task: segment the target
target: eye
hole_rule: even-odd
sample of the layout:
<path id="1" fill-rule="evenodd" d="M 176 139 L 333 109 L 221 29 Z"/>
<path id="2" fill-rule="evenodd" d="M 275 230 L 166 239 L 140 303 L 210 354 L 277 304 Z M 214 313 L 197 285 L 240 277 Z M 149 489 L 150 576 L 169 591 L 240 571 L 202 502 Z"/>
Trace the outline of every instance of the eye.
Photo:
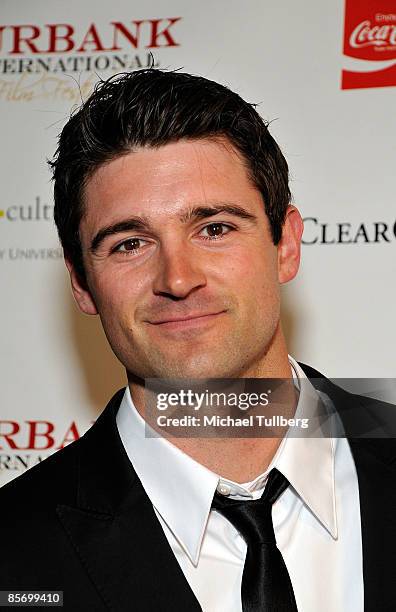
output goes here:
<path id="1" fill-rule="evenodd" d="M 200 233 L 204 239 L 209 240 L 215 240 L 220 239 L 234 229 L 234 228 L 229 225 L 224 223 L 215 222 L 207 225 L 202 229 Z"/>
<path id="2" fill-rule="evenodd" d="M 140 238 L 130 238 L 117 245 L 113 250 L 113 252 L 119 252 L 124 254 L 128 254 L 132 253 L 136 254 L 146 241 Z"/>

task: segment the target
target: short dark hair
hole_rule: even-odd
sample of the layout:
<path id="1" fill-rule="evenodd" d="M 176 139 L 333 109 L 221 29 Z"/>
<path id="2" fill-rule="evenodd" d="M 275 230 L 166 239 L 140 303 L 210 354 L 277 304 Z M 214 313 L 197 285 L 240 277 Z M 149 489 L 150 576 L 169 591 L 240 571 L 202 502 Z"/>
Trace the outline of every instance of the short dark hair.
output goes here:
<path id="1" fill-rule="evenodd" d="M 227 87 L 202 77 L 176 71 L 167 71 L 151 68 L 116 75 L 97 84 L 92 94 L 71 117 L 60 134 L 56 152 L 49 164 L 53 172 L 55 205 L 54 216 L 59 236 L 65 255 L 69 258 L 80 278 L 85 282 L 85 276 L 79 228 L 83 213 L 84 189 L 87 181 L 101 165 L 142 146 L 156 147 L 182 139 L 196 139 L 208 137 L 227 137 L 242 156 L 251 179 L 262 195 L 266 214 L 269 220 L 274 245 L 280 240 L 287 207 L 291 198 L 288 182 L 288 165 L 279 147 L 269 132 L 268 126 L 255 109 L 255 105 L 247 102 Z"/>

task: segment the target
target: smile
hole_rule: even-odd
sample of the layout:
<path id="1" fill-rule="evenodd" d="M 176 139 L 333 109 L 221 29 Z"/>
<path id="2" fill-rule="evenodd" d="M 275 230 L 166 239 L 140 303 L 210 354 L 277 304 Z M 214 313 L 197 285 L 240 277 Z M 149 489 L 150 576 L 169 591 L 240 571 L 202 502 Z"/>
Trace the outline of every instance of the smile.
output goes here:
<path id="1" fill-rule="evenodd" d="M 154 325 L 161 329 L 172 330 L 176 330 L 191 329 L 191 328 L 204 326 L 214 321 L 220 315 L 225 313 L 225 311 L 221 311 L 216 313 L 190 315 L 185 317 L 171 318 L 158 321 L 150 321 L 150 324 Z"/>

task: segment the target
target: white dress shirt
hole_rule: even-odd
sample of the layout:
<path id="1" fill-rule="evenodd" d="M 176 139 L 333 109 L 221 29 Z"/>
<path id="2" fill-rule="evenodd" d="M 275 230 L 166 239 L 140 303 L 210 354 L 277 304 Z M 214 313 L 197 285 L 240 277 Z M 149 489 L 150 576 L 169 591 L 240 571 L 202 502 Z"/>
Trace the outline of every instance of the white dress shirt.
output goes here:
<path id="1" fill-rule="evenodd" d="M 288 479 L 290 485 L 273 506 L 272 514 L 276 540 L 289 572 L 299 612 L 364 612 L 364 602 L 360 509 L 357 476 L 349 445 L 345 438 L 311 437 L 284 437 L 267 470 L 249 483 L 237 484 L 214 473 L 194 460 L 163 437 L 145 437 L 145 422 L 134 406 L 128 386 L 117 414 L 117 424 L 121 439 L 131 462 L 151 502 L 170 545 L 189 584 L 204 612 L 241 612 L 241 581 L 247 546 L 235 528 L 218 512 L 210 509 L 215 490 L 232 497 L 249 499 L 261 497 L 269 471 L 275 467 Z M 318 398 L 317 392 L 307 380 L 301 385 L 296 414 L 302 407 L 313 410 Z M 296 383 L 306 376 L 296 361 L 289 357 Z"/>

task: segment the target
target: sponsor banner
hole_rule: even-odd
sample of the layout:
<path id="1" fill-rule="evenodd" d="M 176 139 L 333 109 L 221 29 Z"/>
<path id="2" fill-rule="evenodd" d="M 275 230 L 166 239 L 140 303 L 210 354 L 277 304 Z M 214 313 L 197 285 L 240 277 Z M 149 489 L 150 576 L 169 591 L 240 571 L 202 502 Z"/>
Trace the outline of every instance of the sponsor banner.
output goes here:
<path id="1" fill-rule="evenodd" d="M 41 0 L 3 0 L 0 21 L 1 192 L 0 205 L 1 360 L 0 437 L 0 486 L 76 438 L 93 422 L 116 390 L 126 384 L 125 372 L 109 348 L 98 317 L 83 316 L 76 308 L 53 221 L 53 199 L 47 160 L 52 158 L 62 126 L 99 81 L 116 73 L 152 66 L 202 75 L 227 85 L 256 105 L 289 161 L 293 200 L 305 219 L 301 268 L 296 279 L 282 288 L 283 324 L 290 354 L 329 376 L 395 377 L 394 352 L 395 257 L 394 154 L 395 131 L 393 89 L 383 86 L 394 84 L 396 6 L 388 0 L 347 0 L 341 3 L 304 3 L 251 0 L 248 7 L 233 0 L 195 4 L 172 0 L 162 3 L 149 0 L 140 6 L 121 0 L 114 7 L 72 0 L 65 4 Z M 354 89 L 351 96 L 340 90 L 341 54 L 344 89 Z"/>
<path id="2" fill-rule="evenodd" d="M 351 245 L 384 243 L 393 245 L 396 240 L 396 220 L 386 221 L 358 221 L 352 222 L 348 221 L 332 222 L 325 221 L 314 216 L 308 216 L 304 218 L 304 233 L 302 239 L 302 245 L 332 245 L 347 244 Z"/>
<path id="3" fill-rule="evenodd" d="M 48 204 L 47 202 L 43 202 L 41 196 L 36 196 L 33 203 L 25 204 L 12 204 L 0 209 L 0 220 L 15 222 L 16 221 L 53 221 L 54 216 L 53 214 L 54 208 L 53 204 Z"/>
<path id="4" fill-rule="evenodd" d="M 394 0 L 346 0 L 345 9 L 344 36 L 344 68 L 342 72 L 342 89 L 349 89 L 396 86 L 396 6 Z"/>
<path id="5" fill-rule="evenodd" d="M 81 98 L 85 99 L 93 89 L 99 73 L 107 75 L 160 65 L 161 51 L 166 48 L 175 48 L 179 47 L 178 36 L 182 20 L 181 16 L 142 19 L 118 20 L 95 22 L 70 22 L 54 23 L 32 22 L 0 24 L 0 100 L 11 102 L 30 102 L 41 100 L 65 101 L 78 103 Z"/>

